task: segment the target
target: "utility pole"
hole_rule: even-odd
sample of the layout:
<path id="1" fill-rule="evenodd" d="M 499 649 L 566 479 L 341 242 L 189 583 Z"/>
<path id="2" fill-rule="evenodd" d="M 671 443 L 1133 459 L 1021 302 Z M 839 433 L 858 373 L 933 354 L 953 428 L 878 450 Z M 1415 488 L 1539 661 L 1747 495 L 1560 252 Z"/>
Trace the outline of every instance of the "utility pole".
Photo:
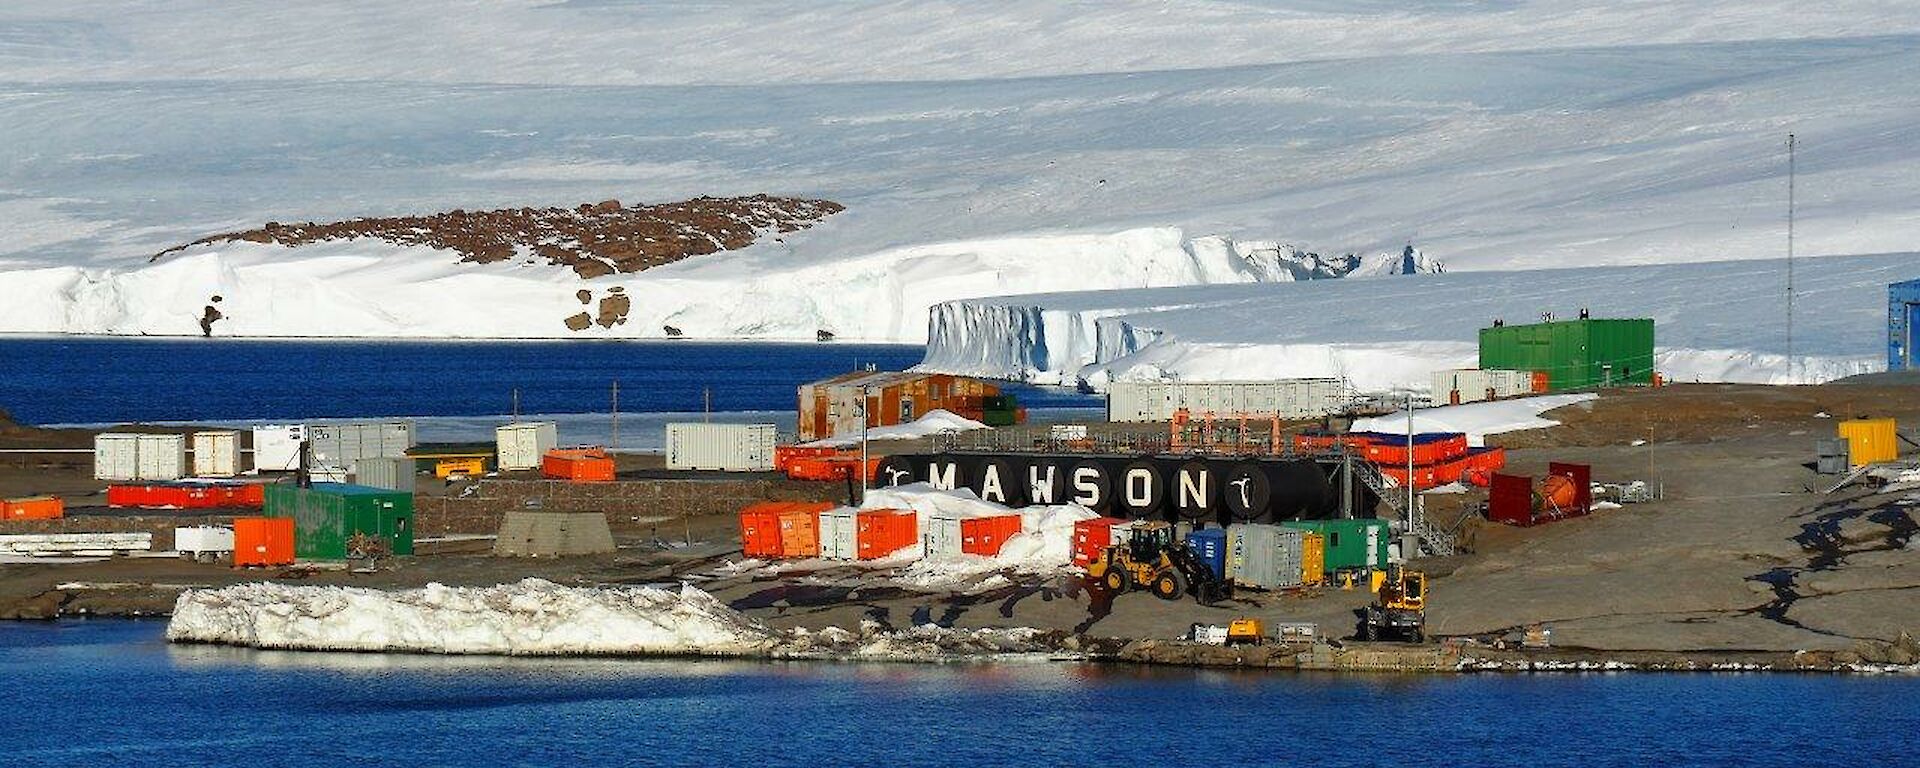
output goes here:
<path id="1" fill-rule="evenodd" d="M 519 423 L 519 392 L 517 387 L 512 389 L 511 398 L 512 402 L 511 409 L 511 423 L 515 424 Z"/>
<path id="2" fill-rule="evenodd" d="M 618 386 L 618 380 L 613 380 L 611 388 L 611 444 L 610 451 L 618 452 L 619 443 L 618 420 L 619 413 Z"/>
<path id="3" fill-rule="evenodd" d="M 1796 164 L 1796 136 L 1790 133 L 1787 139 L 1787 146 L 1789 154 L 1788 214 L 1787 231 L 1786 288 L 1786 341 L 1790 383 L 1798 383 L 1797 361 L 1794 355 L 1793 326 L 1794 316 L 1795 194 L 1797 169 Z"/>
<path id="4" fill-rule="evenodd" d="M 711 391 L 710 387 L 703 387 L 703 423 L 711 423 Z"/>
<path id="5" fill-rule="evenodd" d="M 1406 400 L 1407 428 L 1406 457 L 1407 461 L 1407 518 L 1410 531 L 1418 528 L 1418 514 L 1416 507 L 1414 468 L 1414 427 L 1413 423 L 1414 413 L 1413 393 L 1409 389 Z"/>
<path id="6" fill-rule="evenodd" d="M 868 402 L 870 398 L 870 385 L 862 385 L 861 392 L 860 410 L 861 416 L 861 424 L 860 485 L 860 501 L 864 503 L 864 497 L 869 481 L 869 454 L 868 429 L 870 421 Z"/>

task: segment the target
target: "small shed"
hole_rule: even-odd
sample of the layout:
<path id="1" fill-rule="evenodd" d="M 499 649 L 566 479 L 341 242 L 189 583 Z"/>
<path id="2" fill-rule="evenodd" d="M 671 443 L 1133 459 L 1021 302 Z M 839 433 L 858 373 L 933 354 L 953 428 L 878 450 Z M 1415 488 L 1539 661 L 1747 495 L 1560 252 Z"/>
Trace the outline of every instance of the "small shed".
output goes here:
<path id="1" fill-rule="evenodd" d="M 1888 370 L 1892 371 L 1920 369 L 1915 348 L 1920 339 L 1915 327 L 1920 326 L 1920 279 L 1889 284 L 1888 339 Z"/>
<path id="2" fill-rule="evenodd" d="M 604 513 L 587 512 L 507 511 L 504 517 L 496 539 L 493 554 L 500 557 L 555 557 L 613 553 L 616 548 Z"/>

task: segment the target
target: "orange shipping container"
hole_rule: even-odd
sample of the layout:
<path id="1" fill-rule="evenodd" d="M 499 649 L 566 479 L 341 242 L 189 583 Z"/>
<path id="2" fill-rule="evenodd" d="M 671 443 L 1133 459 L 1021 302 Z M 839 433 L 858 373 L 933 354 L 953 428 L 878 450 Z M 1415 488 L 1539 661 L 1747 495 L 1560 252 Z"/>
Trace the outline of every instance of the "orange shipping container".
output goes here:
<path id="1" fill-rule="evenodd" d="M 615 463 L 602 447 L 592 447 L 549 450 L 542 458 L 542 476 L 546 478 L 582 482 L 612 482 L 615 478 Z"/>
<path id="2" fill-rule="evenodd" d="M 294 518 L 239 517 L 234 519 L 234 544 L 233 563 L 235 567 L 288 565 L 294 563 Z"/>
<path id="3" fill-rule="evenodd" d="M 0 519 L 9 520 L 34 520 L 59 519 L 64 516 L 64 501 L 56 497 L 31 497 L 0 500 Z"/>
<path id="4" fill-rule="evenodd" d="M 857 515 L 857 531 L 856 542 L 858 559 L 869 560 L 885 557 L 917 543 L 919 538 L 917 514 L 896 510 L 867 510 Z"/>
<path id="5" fill-rule="evenodd" d="M 963 519 L 959 521 L 962 540 L 961 545 L 962 553 L 991 556 L 997 555 L 1007 540 L 1022 532 L 1022 517 L 1018 514 L 1007 514 Z"/>
<path id="6" fill-rule="evenodd" d="M 820 552 L 819 529 L 819 513 L 834 506 L 827 503 L 804 503 L 794 505 L 789 509 L 779 514 L 778 524 L 780 538 L 781 556 L 789 558 L 816 557 Z"/>

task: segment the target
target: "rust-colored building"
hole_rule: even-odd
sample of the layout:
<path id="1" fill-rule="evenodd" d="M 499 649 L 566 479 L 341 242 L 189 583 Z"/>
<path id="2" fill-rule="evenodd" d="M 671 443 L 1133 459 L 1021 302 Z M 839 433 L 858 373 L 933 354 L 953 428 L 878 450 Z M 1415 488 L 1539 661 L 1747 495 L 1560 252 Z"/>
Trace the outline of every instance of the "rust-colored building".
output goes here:
<path id="1" fill-rule="evenodd" d="M 860 417 L 863 392 L 866 398 L 867 427 L 876 427 L 910 423 L 932 410 L 943 409 L 973 420 L 982 420 L 989 398 L 997 398 L 1000 393 L 997 386 L 975 379 L 944 374 L 905 372 L 858 371 L 800 386 L 798 390 L 798 438 L 803 441 L 856 434 L 861 430 Z"/>

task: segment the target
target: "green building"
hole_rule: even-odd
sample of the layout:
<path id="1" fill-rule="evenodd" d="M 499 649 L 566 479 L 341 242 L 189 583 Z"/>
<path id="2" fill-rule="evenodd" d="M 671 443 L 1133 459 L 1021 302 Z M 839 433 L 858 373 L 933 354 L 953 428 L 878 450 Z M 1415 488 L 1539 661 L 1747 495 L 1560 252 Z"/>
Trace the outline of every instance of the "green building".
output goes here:
<path id="1" fill-rule="evenodd" d="M 273 518 L 291 518 L 295 520 L 295 557 L 304 559 L 347 560 L 347 542 L 355 533 L 365 533 L 386 539 L 393 555 L 408 556 L 413 554 L 413 495 L 407 492 L 338 483 L 315 483 L 308 489 L 289 483 L 266 486 L 263 514 Z"/>
<path id="2" fill-rule="evenodd" d="M 1546 372 L 1550 392 L 1595 387 L 1651 384 L 1654 371 L 1654 323 L 1652 319 L 1581 319 L 1522 325 L 1497 325 L 1479 331 L 1479 368 Z"/>
<path id="3" fill-rule="evenodd" d="M 1325 569 L 1328 574 L 1344 569 L 1384 570 L 1388 564 L 1388 547 L 1392 536 L 1388 521 L 1377 519 L 1293 520 L 1281 523 L 1282 527 L 1317 533 L 1323 536 L 1325 544 Z"/>

